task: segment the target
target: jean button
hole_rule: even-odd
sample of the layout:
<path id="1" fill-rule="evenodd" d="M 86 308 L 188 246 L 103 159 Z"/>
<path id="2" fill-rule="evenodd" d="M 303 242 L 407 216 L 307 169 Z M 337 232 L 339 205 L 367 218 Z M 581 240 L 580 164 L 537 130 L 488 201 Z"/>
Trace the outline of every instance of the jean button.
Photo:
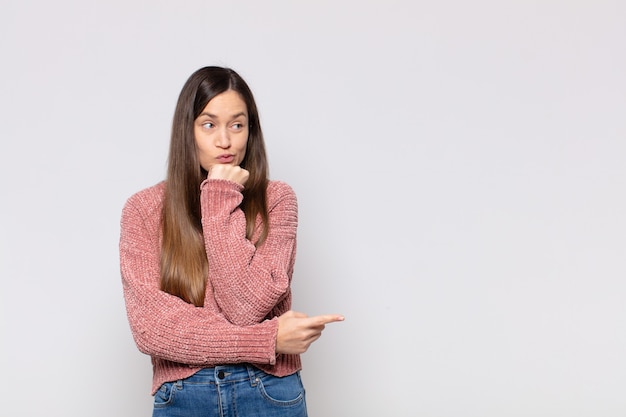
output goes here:
<path id="1" fill-rule="evenodd" d="M 224 379 L 225 375 L 224 371 L 220 370 L 221 371 L 218 371 L 217 377 L 220 379 Z"/>

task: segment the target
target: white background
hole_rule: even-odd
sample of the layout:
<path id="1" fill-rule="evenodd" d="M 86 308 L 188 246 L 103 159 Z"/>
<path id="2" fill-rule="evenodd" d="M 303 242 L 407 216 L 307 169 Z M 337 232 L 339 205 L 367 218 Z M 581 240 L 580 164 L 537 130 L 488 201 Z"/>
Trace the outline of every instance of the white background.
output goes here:
<path id="1" fill-rule="evenodd" d="M 118 268 L 119 213 L 130 194 L 158 182 L 164 176 L 170 125 L 176 98 L 186 78 L 201 65 L 232 66 L 249 82 L 258 101 L 274 178 L 289 182 L 298 193 L 300 208 L 299 251 L 294 280 L 295 308 L 310 314 L 343 313 L 347 321 L 328 326 L 323 336 L 304 356 L 304 378 L 312 417 L 379 416 L 626 416 L 626 75 L 626 3 L 617 0 L 475 1 L 317 1 L 2 0 L 0 8 L 0 172 L 1 386 L 3 416 L 148 416 L 151 411 L 149 358 L 136 351 L 126 320 Z"/>

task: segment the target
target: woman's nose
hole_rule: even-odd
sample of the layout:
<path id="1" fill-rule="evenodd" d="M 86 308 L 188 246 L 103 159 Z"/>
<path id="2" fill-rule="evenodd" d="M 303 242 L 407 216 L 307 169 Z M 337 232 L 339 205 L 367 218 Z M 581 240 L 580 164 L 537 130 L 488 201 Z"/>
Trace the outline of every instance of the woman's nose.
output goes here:
<path id="1" fill-rule="evenodd" d="M 219 131 L 217 137 L 216 142 L 216 146 L 220 147 L 221 148 L 228 148 L 230 145 L 230 137 L 228 131 L 225 129 Z"/>

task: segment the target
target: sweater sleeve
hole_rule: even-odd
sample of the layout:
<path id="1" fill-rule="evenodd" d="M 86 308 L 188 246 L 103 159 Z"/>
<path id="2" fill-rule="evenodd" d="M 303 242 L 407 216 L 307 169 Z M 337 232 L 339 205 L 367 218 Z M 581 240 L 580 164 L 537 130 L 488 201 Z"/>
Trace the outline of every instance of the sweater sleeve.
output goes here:
<path id="1" fill-rule="evenodd" d="M 159 231 L 160 223 L 155 218 L 155 209 L 150 214 L 146 212 L 145 202 L 135 196 L 126 203 L 122 214 L 120 244 L 120 260 L 123 289 L 131 332 L 140 351 L 149 355 L 175 362 L 196 366 L 204 366 L 217 363 L 234 363 L 247 362 L 274 365 L 276 356 L 275 343 L 278 324 L 276 320 L 267 320 L 252 326 L 238 326 L 232 324 L 216 311 L 202 307 L 197 307 L 159 289 Z"/>
<path id="2" fill-rule="evenodd" d="M 261 322 L 279 302 L 286 299 L 290 301 L 290 287 L 295 259 L 297 223 L 297 200 L 292 188 L 282 182 L 271 182 L 268 188 L 269 233 L 265 241 L 257 248 L 246 236 L 246 222 L 244 213 L 239 207 L 243 199 L 241 186 L 233 182 L 222 180 L 206 180 L 202 185 L 202 224 L 209 266 L 209 276 L 213 289 L 213 295 L 223 314 L 230 322 L 241 325 L 248 325 Z"/>

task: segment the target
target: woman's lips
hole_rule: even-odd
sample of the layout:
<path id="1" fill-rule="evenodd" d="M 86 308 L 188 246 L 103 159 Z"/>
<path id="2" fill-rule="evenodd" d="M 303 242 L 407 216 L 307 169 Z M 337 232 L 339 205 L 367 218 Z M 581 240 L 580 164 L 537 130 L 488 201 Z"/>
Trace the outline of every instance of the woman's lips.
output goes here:
<path id="1" fill-rule="evenodd" d="M 216 158 L 217 159 L 219 163 L 225 164 L 230 163 L 234 160 L 234 155 L 221 155 Z"/>

